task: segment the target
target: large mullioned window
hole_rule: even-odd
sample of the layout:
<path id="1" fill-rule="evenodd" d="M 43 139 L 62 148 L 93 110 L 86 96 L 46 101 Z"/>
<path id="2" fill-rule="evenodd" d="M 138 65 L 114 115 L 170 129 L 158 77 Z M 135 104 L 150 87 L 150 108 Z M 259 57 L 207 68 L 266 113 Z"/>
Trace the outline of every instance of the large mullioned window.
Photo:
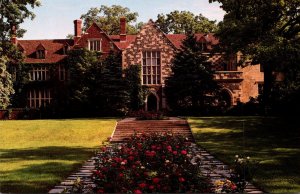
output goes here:
<path id="1" fill-rule="evenodd" d="M 48 106 L 51 102 L 52 99 L 51 94 L 51 90 L 49 89 L 44 88 L 42 89 L 32 89 L 28 91 L 28 95 L 27 98 L 28 102 L 27 105 L 31 108 L 39 108 L 43 106 L 44 107 Z"/>
<path id="2" fill-rule="evenodd" d="M 161 82 L 161 53 L 158 51 L 145 51 L 141 54 L 143 55 L 142 70 L 142 83 L 145 85 L 160 84 Z"/>
<path id="3" fill-rule="evenodd" d="M 49 74 L 49 70 L 48 67 L 33 67 L 31 71 L 30 69 L 29 76 L 30 80 L 33 81 L 42 81 L 49 80 L 50 76 Z"/>

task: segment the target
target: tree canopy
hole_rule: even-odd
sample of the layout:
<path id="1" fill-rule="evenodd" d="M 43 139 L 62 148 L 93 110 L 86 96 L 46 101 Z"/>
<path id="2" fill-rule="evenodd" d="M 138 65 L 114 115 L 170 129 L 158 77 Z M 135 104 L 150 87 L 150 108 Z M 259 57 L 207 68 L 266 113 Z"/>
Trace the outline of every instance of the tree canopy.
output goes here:
<path id="1" fill-rule="evenodd" d="M 292 68 L 295 70 L 292 74 L 297 74 L 297 70 L 299 65 L 300 41 L 300 0 L 270 0 L 266 1 L 256 0 L 234 0 L 210 0 L 210 2 L 216 1 L 221 3 L 223 8 L 226 13 L 223 22 L 220 23 L 219 30 L 216 35 L 220 38 L 220 42 L 223 49 L 230 53 L 241 51 L 245 57 L 251 59 L 254 64 L 260 63 L 264 69 L 264 101 L 266 105 L 269 101 L 274 77 L 272 76 L 272 72 L 277 71 L 283 71 Z M 292 72 L 285 72 L 288 74 Z"/>
<path id="2" fill-rule="evenodd" d="M 138 16 L 138 12 L 130 12 L 130 9 L 126 7 L 123 7 L 119 5 L 112 5 L 111 7 L 103 5 L 100 6 L 102 7 L 94 7 L 89 10 L 86 14 L 81 15 L 81 19 L 83 19 L 83 27 L 85 31 L 93 22 L 95 22 L 108 34 L 120 34 L 120 17 L 125 17 L 127 22 L 126 29 L 128 34 L 136 34 L 138 30 L 138 29 L 141 25 L 140 23 L 135 25 L 131 24 L 136 21 Z"/>
<path id="3" fill-rule="evenodd" d="M 22 73 L 22 65 L 20 65 L 22 61 L 22 54 L 18 50 L 15 45 L 12 44 L 11 39 L 14 35 L 16 37 L 22 37 L 26 30 L 20 28 L 20 24 L 27 18 L 33 19 L 35 15 L 28 7 L 29 6 L 33 8 L 40 5 L 40 2 L 37 0 L 17 0 L 13 1 L 9 0 L 1 0 L 0 3 L 0 53 L 1 65 L 0 69 L 2 69 L 1 83 L 1 98 L 0 107 L 7 107 L 8 104 L 10 104 L 11 96 L 14 92 L 12 78 L 9 71 L 10 69 L 14 69 L 14 70 L 18 77 L 15 83 L 15 89 L 18 94 L 22 91 L 21 84 L 23 77 L 19 75 Z M 9 68 L 13 66 L 14 68 Z"/>
<path id="4" fill-rule="evenodd" d="M 170 108 L 176 111 L 180 111 L 181 115 L 185 110 L 187 114 L 188 113 L 195 113 L 206 112 L 207 108 L 212 105 L 214 100 L 215 94 L 219 88 L 217 82 L 213 78 L 213 71 L 211 70 L 211 66 L 207 61 L 207 56 L 203 54 L 202 47 L 201 43 L 198 42 L 193 34 L 188 34 L 185 40 L 184 40 L 181 48 L 175 56 L 172 66 L 172 70 L 173 74 L 167 79 L 166 84 L 166 93 L 168 101 Z"/>
<path id="5" fill-rule="evenodd" d="M 205 17 L 201 14 L 197 15 L 195 15 L 191 12 L 187 11 L 173 11 L 165 15 L 160 13 L 157 17 L 156 23 L 159 28 L 165 33 L 167 34 L 172 33 L 176 34 L 193 33 L 211 33 L 216 31 L 217 30 L 217 26 L 216 21 L 209 20 L 209 19 Z"/>
<path id="6" fill-rule="evenodd" d="M 11 96 L 14 92 L 14 90 L 12 86 L 13 84 L 12 85 L 11 75 L 7 72 L 6 67 L 6 60 L 4 57 L 0 57 L 0 109 L 6 109 L 10 104 L 10 94 Z"/>

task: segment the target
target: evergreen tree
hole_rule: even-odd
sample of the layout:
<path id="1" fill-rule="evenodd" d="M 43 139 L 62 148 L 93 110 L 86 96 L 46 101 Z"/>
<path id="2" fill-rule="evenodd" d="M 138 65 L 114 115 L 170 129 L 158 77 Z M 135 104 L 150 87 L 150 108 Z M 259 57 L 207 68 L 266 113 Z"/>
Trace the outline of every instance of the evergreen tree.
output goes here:
<path id="1" fill-rule="evenodd" d="M 11 78 L 11 75 L 7 72 L 6 68 L 6 64 L 7 60 L 3 57 L 1 57 L 0 60 L 0 109 L 6 109 L 10 104 L 10 97 L 14 92 L 13 86 Z"/>
<path id="2" fill-rule="evenodd" d="M 103 102 L 106 107 L 106 109 L 107 113 L 116 114 L 123 114 L 127 112 L 128 111 L 128 107 L 130 100 L 129 93 L 126 86 L 126 81 L 124 77 L 123 76 L 121 54 L 119 53 L 110 52 L 110 53 L 105 59 L 103 62 L 104 67 L 103 74 L 103 95 L 105 98 L 105 102 Z"/>
<path id="3" fill-rule="evenodd" d="M 67 97 L 67 107 L 66 107 L 71 114 L 76 112 L 80 113 L 86 113 L 90 111 L 91 104 L 90 99 L 91 94 L 96 93 L 95 88 L 91 88 L 91 82 L 97 80 L 96 75 L 97 72 L 93 72 L 93 68 L 97 67 L 97 66 L 101 65 L 100 56 L 98 52 L 90 51 L 86 49 L 80 49 L 76 50 L 71 50 L 67 59 L 66 66 L 68 70 L 70 75 L 68 85 L 68 89 L 69 89 Z"/>
<path id="4" fill-rule="evenodd" d="M 185 113 L 195 113 L 199 111 L 203 112 L 207 110 L 207 108 L 211 106 L 213 102 L 213 97 L 215 93 L 218 89 L 218 85 L 213 79 L 213 73 L 210 66 L 207 62 L 207 56 L 202 53 L 202 45 L 198 42 L 193 34 L 187 34 L 187 38 L 183 41 L 182 46 L 175 56 L 172 66 L 172 70 L 173 74 L 166 80 L 166 93 L 169 105 L 171 109 L 177 111 L 181 111 L 181 115 L 184 111 L 188 111 Z"/>

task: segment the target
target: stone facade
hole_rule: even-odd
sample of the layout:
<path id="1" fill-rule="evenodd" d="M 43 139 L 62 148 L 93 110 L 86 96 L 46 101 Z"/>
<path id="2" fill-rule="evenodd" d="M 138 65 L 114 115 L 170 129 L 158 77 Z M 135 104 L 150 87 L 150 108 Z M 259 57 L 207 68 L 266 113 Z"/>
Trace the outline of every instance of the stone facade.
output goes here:
<path id="1" fill-rule="evenodd" d="M 166 101 L 164 93 L 164 87 L 166 78 L 170 76 L 171 72 L 171 65 L 173 57 L 175 53 L 176 49 L 165 35 L 165 34 L 158 29 L 152 21 L 144 26 L 137 35 L 135 40 L 124 50 L 122 54 L 123 62 L 122 67 L 126 68 L 130 65 L 135 65 L 137 64 L 142 65 L 142 51 L 159 51 L 161 60 L 161 83 L 154 85 L 148 85 L 150 89 L 150 92 L 157 96 L 157 100 L 159 105 L 156 110 L 163 109 L 167 108 Z M 146 103 L 146 110 L 148 109 L 147 104 L 147 99 L 145 99 Z"/>

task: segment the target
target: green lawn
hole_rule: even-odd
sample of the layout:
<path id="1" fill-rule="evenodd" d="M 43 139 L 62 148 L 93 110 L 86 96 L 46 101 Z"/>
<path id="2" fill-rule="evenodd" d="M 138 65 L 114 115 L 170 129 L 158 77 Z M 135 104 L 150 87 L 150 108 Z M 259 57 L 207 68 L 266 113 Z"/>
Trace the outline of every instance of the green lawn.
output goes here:
<path id="1" fill-rule="evenodd" d="M 68 119 L 66 120 L 38 120 L 0 121 L 0 192 L 27 193 L 47 192 L 55 185 L 59 183 L 71 173 L 80 167 L 84 161 L 93 155 L 95 150 L 100 146 L 101 142 L 111 135 L 117 119 Z"/>
<path id="2" fill-rule="evenodd" d="M 218 158 L 228 164 L 232 163 L 236 154 L 243 154 L 252 158 L 260 162 L 259 169 L 256 174 L 254 182 L 257 186 L 268 192 L 277 193 L 296 192 L 300 192 L 300 118 L 286 118 L 244 117 L 190 117 L 188 120 L 190 124 L 197 143 L 208 150 Z"/>

